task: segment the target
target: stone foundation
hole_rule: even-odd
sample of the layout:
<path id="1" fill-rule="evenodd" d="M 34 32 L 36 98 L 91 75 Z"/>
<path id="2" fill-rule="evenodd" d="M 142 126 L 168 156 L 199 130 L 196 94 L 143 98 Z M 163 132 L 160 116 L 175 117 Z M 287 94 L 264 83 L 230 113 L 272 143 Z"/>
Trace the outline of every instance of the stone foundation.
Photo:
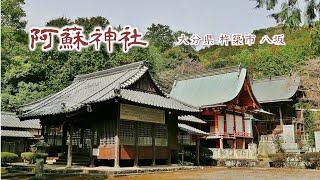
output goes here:
<path id="1" fill-rule="evenodd" d="M 248 145 L 248 149 L 227 149 L 213 148 L 209 148 L 213 153 L 212 158 L 215 159 L 237 159 L 241 160 L 246 159 L 257 159 L 257 145 L 253 143 L 252 143 Z"/>

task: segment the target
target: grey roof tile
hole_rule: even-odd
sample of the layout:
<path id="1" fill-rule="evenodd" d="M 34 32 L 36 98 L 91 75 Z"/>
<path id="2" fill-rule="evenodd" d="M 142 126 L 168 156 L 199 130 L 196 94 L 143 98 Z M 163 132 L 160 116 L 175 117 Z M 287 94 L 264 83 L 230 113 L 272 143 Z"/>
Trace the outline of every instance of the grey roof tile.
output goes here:
<path id="1" fill-rule="evenodd" d="M 169 109 L 183 111 L 192 112 L 196 112 L 200 111 L 197 108 L 184 104 L 169 97 L 165 97 L 154 94 L 147 93 L 125 89 L 121 89 L 120 93 L 120 97 L 129 101 L 130 101 L 147 105 Z"/>
<path id="2" fill-rule="evenodd" d="M 209 135 L 209 133 L 207 133 L 196 128 L 189 126 L 185 124 L 178 123 L 178 125 L 179 129 L 180 129 L 190 134 L 195 135 Z"/>
<path id="3" fill-rule="evenodd" d="M 24 128 L 35 129 L 39 129 L 41 128 L 40 124 L 40 120 L 39 119 L 35 119 L 23 121 L 20 121 L 18 117 L 13 113 L 5 112 L 1 112 L 1 127 L 7 127 Z"/>
<path id="4" fill-rule="evenodd" d="M 257 99 L 260 103 L 274 102 L 287 101 L 291 101 L 293 96 L 295 95 L 298 90 L 300 83 L 300 78 L 296 76 L 292 75 L 293 76 L 283 76 L 273 77 L 266 79 L 259 80 L 253 81 L 252 88 L 254 94 Z"/>
<path id="5" fill-rule="evenodd" d="M 171 91 L 170 96 L 197 107 L 206 107 L 224 103 L 233 100 L 239 93 L 243 86 L 244 82 L 247 77 L 247 71 L 245 68 L 233 67 L 228 68 L 218 69 L 202 73 L 181 77 L 176 80 L 173 86 Z"/>
<path id="6" fill-rule="evenodd" d="M 41 100 L 21 108 L 22 115 L 18 116 L 25 119 L 29 118 L 50 115 L 66 113 L 74 111 L 89 104 L 108 100 L 113 98 L 118 95 L 114 91 L 119 88 L 123 89 L 129 86 L 138 80 L 146 73 L 148 73 L 148 69 L 143 62 L 139 62 L 105 70 L 83 75 L 77 76 L 71 85 L 57 93 Z M 188 108 L 188 106 L 184 106 L 172 99 L 167 100 L 162 102 L 163 97 L 159 96 L 158 101 L 151 100 L 136 98 L 132 100 L 144 102 L 149 105 L 175 109 L 186 111 L 193 109 L 193 113 L 195 108 Z M 133 98 L 125 90 L 123 96 L 129 98 Z M 152 98 L 153 96 L 146 93 L 145 92 L 144 97 Z M 159 89 L 163 96 L 166 94 Z M 164 102 L 167 104 L 162 105 L 160 104 Z M 180 106 L 176 108 L 172 106 Z"/>
<path id="7" fill-rule="evenodd" d="M 198 123 L 204 124 L 208 123 L 194 116 L 190 115 L 182 115 L 184 116 L 179 116 L 178 119 L 180 121 L 184 121 Z"/>
<path id="8" fill-rule="evenodd" d="M 31 132 L 26 131 L 22 131 L 8 130 L 1 130 L 1 137 L 21 137 L 28 138 L 32 138 L 35 136 L 30 133 Z"/>

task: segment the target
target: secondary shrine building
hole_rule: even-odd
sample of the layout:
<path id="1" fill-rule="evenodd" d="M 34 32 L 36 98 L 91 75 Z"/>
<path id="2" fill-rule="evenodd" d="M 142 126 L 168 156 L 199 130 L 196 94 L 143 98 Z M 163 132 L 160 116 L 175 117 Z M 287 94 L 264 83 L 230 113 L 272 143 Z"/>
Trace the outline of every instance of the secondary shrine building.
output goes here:
<path id="1" fill-rule="evenodd" d="M 183 103 L 167 96 L 156 83 L 148 71 L 148 69 L 143 62 L 138 62 L 89 74 L 81 75 L 76 77 L 71 85 L 59 92 L 35 102 L 27 105 L 20 109 L 19 120 L 40 119 L 43 130 L 43 135 L 53 150 L 49 151 L 49 155 L 56 156 L 60 157 L 57 162 L 64 163 L 70 166 L 76 162 L 76 156 L 87 154 L 82 159 L 83 163 L 90 162 L 91 166 L 95 159 L 102 160 L 110 160 L 114 162 L 114 166 L 118 168 L 120 160 L 133 160 L 136 167 L 141 160 L 150 160 L 154 166 L 158 160 L 166 160 L 170 163 L 172 151 L 178 149 L 178 116 L 181 115 L 199 112 L 197 108 Z"/>
<path id="2" fill-rule="evenodd" d="M 191 74 L 179 76 L 174 83 L 170 95 L 174 98 L 182 101 L 193 106 L 199 107 L 202 111 L 198 113 L 198 117 L 208 123 L 202 124 L 198 124 L 198 128 L 210 134 L 201 138 L 201 145 L 211 148 L 234 148 L 243 149 L 247 148 L 248 143 L 251 143 L 253 138 L 252 129 L 252 124 L 251 120 L 245 120 L 244 115 L 261 108 L 252 91 L 246 68 L 239 67 L 233 67 L 218 69 L 201 73 Z"/>

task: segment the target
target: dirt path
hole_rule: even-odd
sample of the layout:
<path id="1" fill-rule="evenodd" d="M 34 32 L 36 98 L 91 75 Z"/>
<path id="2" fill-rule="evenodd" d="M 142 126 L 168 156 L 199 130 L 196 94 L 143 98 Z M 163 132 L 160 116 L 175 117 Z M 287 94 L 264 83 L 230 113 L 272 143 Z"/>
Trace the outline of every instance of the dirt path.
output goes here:
<path id="1" fill-rule="evenodd" d="M 118 180 L 126 180 L 130 179 L 137 180 L 158 180 L 156 179 L 163 180 L 190 180 L 194 179 L 201 180 L 209 180 L 213 179 L 218 180 L 227 179 L 238 180 L 242 179 L 249 180 L 264 180 L 268 179 L 275 180 L 295 179 L 300 180 L 320 180 L 320 170 L 297 169 L 267 168 L 222 168 L 217 167 L 213 168 L 207 168 L 202 170 L 184 171 L 174 172 L 160 173 L 140 175 L 134 175 L 112 178 Z"/>

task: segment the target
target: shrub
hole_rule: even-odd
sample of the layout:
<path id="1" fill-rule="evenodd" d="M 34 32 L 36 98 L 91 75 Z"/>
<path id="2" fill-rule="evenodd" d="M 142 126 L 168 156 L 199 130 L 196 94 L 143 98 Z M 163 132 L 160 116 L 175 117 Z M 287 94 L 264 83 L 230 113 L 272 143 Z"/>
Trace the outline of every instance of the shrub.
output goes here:
<path id="1" fill-rule="evenodd" d="M 278 153 L 276 154 L 270 154 L 269 157 L 272 162 L 272 165 L 270 166 L 277 167 L 284 167 L 285 165 L 286 160 L 287 158 L 286 154 L 282 153 Z"/>
<path id="2" fill-rule="evenodd" d="M 309 152 L 307 153 L 306 153 L 300 155 L 301 161 L 302 159 L 305 163 L 306 168 L 314 169 L 318 167 L 320 167 L 320 152 Z"/>
<path id="3" fill-rule="evenodd" d="M 19 158 L 17 154 L 9 152 L 1 152 L 1 164 L 5 164 L 17 162 Z"/>
<path id="4" fill-rule="evenodd" d="M 35 162 L 35 153 L 31 152 L 23 152 L 22 154 L 21 152 L 21 157 L 24 161 L 29 163 L 30 164 L 34 164 Z"/>

